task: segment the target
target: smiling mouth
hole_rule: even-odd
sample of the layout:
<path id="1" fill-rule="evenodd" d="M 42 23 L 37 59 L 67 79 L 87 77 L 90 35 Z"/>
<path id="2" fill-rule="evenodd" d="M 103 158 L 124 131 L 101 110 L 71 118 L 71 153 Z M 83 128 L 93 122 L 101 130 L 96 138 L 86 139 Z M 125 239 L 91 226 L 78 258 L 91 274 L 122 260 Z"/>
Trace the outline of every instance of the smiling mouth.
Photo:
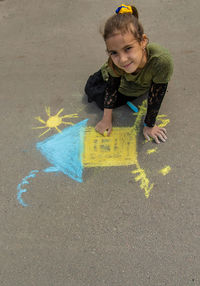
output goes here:
<path id="1" fill-rule="evenodd" d="M 128 68 L 132 63 L 132 62 L 128 64 L 123 66 L 123 68 Z"/>

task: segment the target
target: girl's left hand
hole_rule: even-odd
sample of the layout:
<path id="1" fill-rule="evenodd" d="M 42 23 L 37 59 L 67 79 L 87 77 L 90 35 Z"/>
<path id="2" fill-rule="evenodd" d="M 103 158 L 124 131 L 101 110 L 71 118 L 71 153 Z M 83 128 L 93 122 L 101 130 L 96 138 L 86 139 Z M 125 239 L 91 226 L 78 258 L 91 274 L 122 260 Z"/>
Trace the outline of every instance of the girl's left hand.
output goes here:
<path id="1" fill-rule="evenodd" d="M 143 131 L 144 137 L 149 141 L 150 141 L 150 137 L 154 139 L 157 144 L 158 144 L 162 141 L 163 142 L 165 142 L 167 138 L 166 134 L 167 132 L 165 128 L 161 128 L 155 125 L 156 126 L 152 127 L 144 126 Z"/>

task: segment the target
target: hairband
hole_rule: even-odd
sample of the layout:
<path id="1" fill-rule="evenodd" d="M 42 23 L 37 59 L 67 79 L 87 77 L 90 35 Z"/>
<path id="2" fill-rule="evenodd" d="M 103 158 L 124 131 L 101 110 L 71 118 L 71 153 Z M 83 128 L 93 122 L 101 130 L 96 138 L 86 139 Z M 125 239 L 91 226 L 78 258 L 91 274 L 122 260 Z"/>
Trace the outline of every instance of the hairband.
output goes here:
<path id="1" fill-rule="evenodd" d="M 132 15 L 133 11 L 131 6 L 128 6 L 123 4 L 117 8 L 115 12 L 116 12 L 116 14 L 131 13 Z"/>

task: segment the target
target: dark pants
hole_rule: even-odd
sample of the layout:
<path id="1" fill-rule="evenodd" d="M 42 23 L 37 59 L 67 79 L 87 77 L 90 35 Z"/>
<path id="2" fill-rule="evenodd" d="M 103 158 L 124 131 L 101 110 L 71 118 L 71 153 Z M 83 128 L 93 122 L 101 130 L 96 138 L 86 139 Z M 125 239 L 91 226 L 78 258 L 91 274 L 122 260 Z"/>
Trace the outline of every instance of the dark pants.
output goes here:
<path id="1" fill-rule="evenodd" d="M 101 70 L 99 70 L 99 71 L 90 76 L 86 84 L 85 88 L 85 92 L 88 97 L 88 102 L 92 102 L 95 101 L 99 108 L 102 110 L 104 109 L 105 89 L 106 91 L 107 82 L 104 81 L 102 75 Z M 115 104 L 113 108 L 116 108 L 126 104 L 128 100 L 129 101 L 132 101 L 137 98 L 135 97 L 126 96 L 117 91 L 117 99 Z"/>

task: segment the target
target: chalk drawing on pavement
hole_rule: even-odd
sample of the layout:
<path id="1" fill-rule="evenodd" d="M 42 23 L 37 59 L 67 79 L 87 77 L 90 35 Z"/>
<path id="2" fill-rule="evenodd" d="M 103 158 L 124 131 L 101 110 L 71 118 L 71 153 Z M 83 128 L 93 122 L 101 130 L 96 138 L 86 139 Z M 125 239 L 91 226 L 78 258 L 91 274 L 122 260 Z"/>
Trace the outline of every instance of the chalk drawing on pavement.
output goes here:
<path id="1" fill-rule="evenodd" d="M 50 111 L 50 107 L 45 107 L 45 110 L 48 117 L 47 121 L 45 121 L 39 116 L 34 118 L 44 125 L 44 126 L 33 127 L 33 129 L 48 129 L 38 136 L 40 137 L 45 134 L 53 128 L 55 128 L 58 132 L 62 132 L 61 131 L 58 127 L 59 126 L 62 124 L 69 125 L 74 125 L 72 124 L 74 123 L 70 122 L 63 121 L 63 119 L 68 118 L 77 118 L 78 116 L 78 114 L 72 114 L 60 116 L 64 109 L 60 109 L 57 114 L 52 116 Z"/>
<path id="2" fill-rule="evenodd" d="M 87 126 L 88 119 L 87 119 L 75 124 L 67 122 L 63 122 L 63 118 L 76 118 L 78 114 L 74 114 L 59 116 L 63 109 L 62 109 L 54 116 L 50 116 L 50 108 L 46 108 L 46 112 L 48 116 L 48 120 L 46 122 L 39 117 L 36 118 L 46 126 L 36 127 L 37 128 L 48 128 L 41 136 L 48 132 L 51 128 L 55 128 L 59 133 L 49 137 L 42 141 L 37 143 L 36 147 L 51 165 L 41 171 L 46 173 L 55 172 L 61 172 L 77 182 L 83 182 L 83 172 L 84 168 L 99 167 L 129 166 L 132 165 L 136 167 L 130 172 L 134 175 L 134 179 L 139 185 L 140 189 L 144 191 L 145 197 L 148 198 L 154 185 L 149 179 L 145 171 L 140 165 L 138 158 L 137 145 L 137 136 L 141 128 L 142 119 L 146 112 L 147 104 L 145 100 L 140 107 L 139 105 L 139 111 L 133 114 L 136 118 L 134 125 L 131 127 L 113 127 L 110 137 L 103 136 L 96 132 L 94 127 Z M 21 205 L 26 206 L 22 198 L 22 194 L 27 191 L 21 188 L 23 184 L 28 183 L 27 179 L 36 175 L 33 170 L 29 175 L 23 179 L 21 184 L 18 185 L 18 200 Z M 165 115 L 159 115 L 158 120 L 162 122 L 157 126 L 163 127 L 166 126 L 169 122 Z M 169 165 L 159 171 L 162 175 L 166 175 L 171 169 Z M 63 123 L 73 125 L 63 129 L 62 131 L 57 127 Z M 148 154 L 156 153 L 157 147 L 153 149 L 149 149 Z"/>
<path id="3" fill-rule="evenodd" d="M 160 170 L 159 173 L 160 173 L 164 176 L 165 176 L 171 171 L 171 167 L 170 166 L 166 166 Z"/>
<path id="4" fill-rule="evenodd" d="M 22 194 L 28 191 L 27 190 L 27 189 L 21 187 L 27 184 L 29 184 L 29 181 L 32 177 L 33 179 L 39 171 L 38 170 L 34 170 L 30 172 L 29 175 L 22 179 L 22 181 L 19 185 L 18 183 L 17 191 L 18 190 L 17 198 L 20 204 L 25 207 L 26 206 L 27 206 L 29 205 L 25 203 L 22 198 Z"/>

